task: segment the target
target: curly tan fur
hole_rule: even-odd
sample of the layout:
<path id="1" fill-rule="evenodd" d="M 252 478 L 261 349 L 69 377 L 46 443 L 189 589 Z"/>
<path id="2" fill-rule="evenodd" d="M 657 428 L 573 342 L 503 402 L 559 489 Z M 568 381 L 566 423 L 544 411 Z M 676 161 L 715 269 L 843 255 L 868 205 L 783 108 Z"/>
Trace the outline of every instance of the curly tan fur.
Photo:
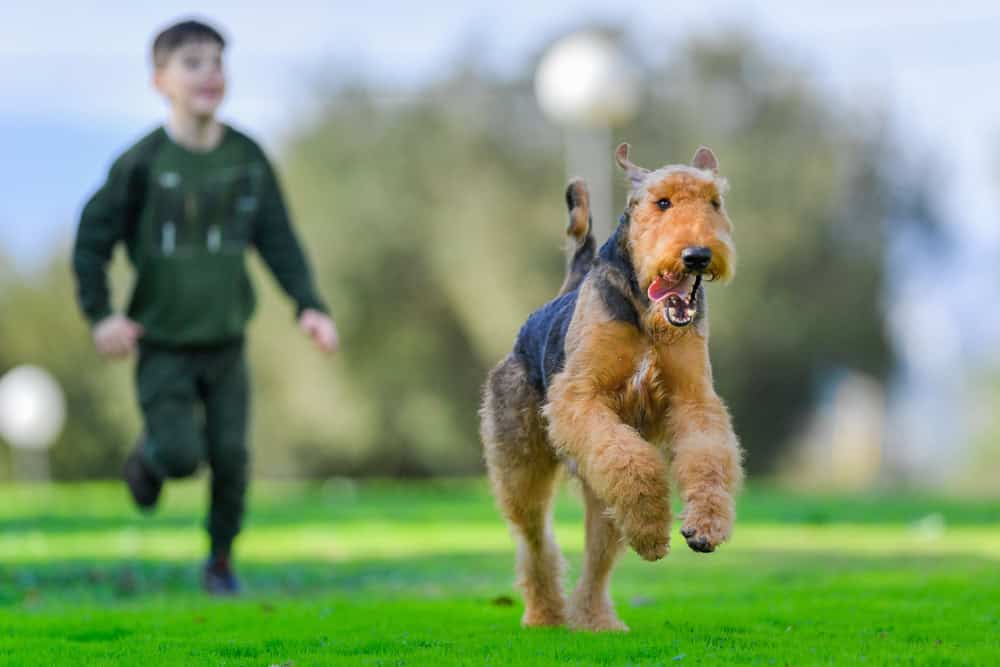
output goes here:
<path id="1" fill-rule="evenodd" d="M 522 623 L 526 626 L 556 626 L 565 622 L 565 605 L 561 582 L 564 563 L 551 531 L 551 502 L 558 476 L 558 460 L 547 442 L 540 412 L 541 398 L 529 384 L 524 369 L 513 355 L 508 355 L 489 375 L 485 388 L 481 420 L 481 434 L 490 478 L 495 496 L 518 540 L 518 583 L 525 597 L 526 608 Z"/>
<path id="2" fill-rule="evenodd" d="M 628 630 L 614 612 L 608 588 L 613 564 L 626 543 L 645 560 L 655 561 L 667 555 L 670 547 L 671 510 L 669 478 L 673 476 L 686 507 L 681 533 L 694 551 L 710 552 L 730 537 L 735 516 L 734 495 L 742 481 L 741 452 L 726 408 L 713 389 L 706 319 L 684 328 L 667 323 L 660 306 L 630 292 L 638 323 L 630 323 L 610 312 L 601 290 L 627 288 L 620 276 L 591 263 L 594 255 L 580 252 L 589 236 L 589 207 L 584 184 L 575 180 L 566 193 L 571 216 L 568 231 L 577 254 L 571 258 L 561 294 L 578 288 L 576 304 L 564 341 L 565 361 L 548 385 L 545 396 L 529 382 L 523 360 L 510 353 L 488 376 L 480 422 L 486 460 L 496 499 L 518 540 L 518 581 L 525 598 L 524 626 L 568 624 L 579 631 Z M 695 245 L 712 249 L 712 261 L 706 272 L 723 280 L 731 277 L 735 263 L 730 222 L 721 204 L 726 182 L 716 176 L 717 161 L 708 149 L 699 149 L 692 167 L 669 167 L 650 172 L 631 163 L 624 145 L 616 154 L 631 186 L 627 243 L 640 296 L 663 272 L 683 272 L 682 250 Z M 551 501 L 562 461 L 581 479 L 586 509 L 586 547 L 582 575 L 567 604 L 562 591 L 563 562 L 551 531 Z M 669 211 L 656 203 L 669 198 Z"/>

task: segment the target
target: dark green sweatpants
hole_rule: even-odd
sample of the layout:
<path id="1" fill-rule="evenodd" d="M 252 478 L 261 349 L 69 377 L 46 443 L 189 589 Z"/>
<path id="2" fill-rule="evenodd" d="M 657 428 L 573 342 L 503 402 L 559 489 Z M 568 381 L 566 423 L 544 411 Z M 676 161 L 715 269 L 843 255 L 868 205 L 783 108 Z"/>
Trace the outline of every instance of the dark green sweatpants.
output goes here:
<path id="1" fill-rule="evenodd" d="M 217 347 L 175 348 L 141 344 L 137 372 L 138 395 L 145 422 L 145 438 L 142 445 L 143 458 L 151 472 L 162 479 L 187 477 L 195 473 L 202 461 L 207 461 L 211 471 L 211 504 L 207 527 L 211 540 L 213 553 L 228 553 L 234 538 L 239 532 L 244 511 L 248 474 L 248 454 L 246 439 L 250 395 L 249 376 L 243 345 L 242 341 Z"/>

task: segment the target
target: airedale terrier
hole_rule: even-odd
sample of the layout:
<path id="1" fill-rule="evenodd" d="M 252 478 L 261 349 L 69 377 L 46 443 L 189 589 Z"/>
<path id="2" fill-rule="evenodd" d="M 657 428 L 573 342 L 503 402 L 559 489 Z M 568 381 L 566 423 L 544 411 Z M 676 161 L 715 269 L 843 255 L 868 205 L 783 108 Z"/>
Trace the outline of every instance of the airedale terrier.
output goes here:
<path id="1" fill-rule="evenodd" d="M 489 473 L 498 503 L 519 540 L 518 581 L 525 598 L 524 626 L 568 625 L 581 630 L 627 630 L 614 611 L 608 591 L 611 568 L 625 541 L 645 560 L 656 561 L 668 554 L 671 522 L 669 468 L 678 484 L 685 507 L 682 534 L 693 551 L 710 552 L 729 538 L 734 518 L 734 494 L 742 479 L 741 451 L 726 408 L 714 390 L 709 357 L 704 280 L 729 280 L 735 267 L 732 227 L 722 201 L 728 183 L 718 175 L 718 162 L 709 148 L 698 148 L 691 165 L 671 165 L 649 172 L 628 160 L 628 144 L 621 144 L 615 154 L 629 184 L 628 204 L 616 230 L 596 255 L 585 183 L 572 181 L 566 191 L 572 243 L 566 278 L 558 296 L 530 316 L 518 335 L 513 351 L 491 371 L 484 388 L 481 431 Z M 586 553 L 579 585 L 566 603 L 560 582 L 564 563 L 551 531 L 550 506 L 561 462 L 581 480 L 586 509 Z"/>

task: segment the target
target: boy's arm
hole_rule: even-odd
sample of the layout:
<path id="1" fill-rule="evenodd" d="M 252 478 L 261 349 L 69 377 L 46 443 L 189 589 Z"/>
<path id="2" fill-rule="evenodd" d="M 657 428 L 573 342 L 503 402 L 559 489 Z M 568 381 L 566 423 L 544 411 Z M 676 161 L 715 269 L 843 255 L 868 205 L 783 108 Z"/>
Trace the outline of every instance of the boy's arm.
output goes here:
<path id="1" fill-rule="evenodd" d="M 262 186 L 259 217 L 253 231 L 253 242 L 261 256 L 283 289 L 296 304 L 296 311 L 299 318 L 307 309 L 327 313 L 326 306 L 317 294 L 308 262 L 290 222 L 286 207 L 276 177 L 269 164 L 265 161 L 265 174 Z"/>
<path id="2" fill-rule="evenodd" d="M 124 238 L 127 221 L 127 169 L 117 162 L 110 170 L 107 180 L 86 204 L 82 212 L 73 250 L 73 268 L 76 276 L 78 301 L 82 311 L 92 326 L 100 322 L 112 314 L 107 281 L 107 265 L 111 258 L 115 244 Z"/>

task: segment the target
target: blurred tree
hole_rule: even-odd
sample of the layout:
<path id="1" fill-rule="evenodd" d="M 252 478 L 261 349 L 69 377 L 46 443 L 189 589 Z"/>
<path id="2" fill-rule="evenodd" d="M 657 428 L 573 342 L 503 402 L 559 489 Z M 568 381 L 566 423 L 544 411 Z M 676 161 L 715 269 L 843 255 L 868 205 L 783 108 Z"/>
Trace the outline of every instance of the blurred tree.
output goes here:
<path id="1" fill-rule="evenodd" d="M 710 287 L 713 362 L 718 391 L 730 403 L 737 429 L 748 452 L 747 465 L 752 472 L 769 471 L 793 431 L 798 430 L 824 376 L 837 367 L 853 368 L 883 380 L 891 361 L 880 308 L 884 225 L 891 194 L 907 177 L 897 174 L 878 109 L 868 109 L 869 117 L 847 112 L 812 89 L 804 75 L 780 63 L 740 35 L 727 35 L 722 38 L 691 42 L 683 57 L 652 73 L 649 82 L 651 99 L 627 135 L 636 137 L 636 155 L 656 164 L 661 154 L 675 160 L 693 152 L 699 142 L 711 145 L 721 159 L 721 170 L 733 185 L 726 205 L 734 220 L 739 262 L 735 282 L 728 288 Z"/>
<path id="2" fill-rule="evenodd" d="M 529 75 L 505 81 L 472 67 L 464 67 L 442 82 L 405 93 L 380 90 L 364 84 L 338 86 L 328 93 L 314 121 L 298 129 L 278 161 L 295 218 L 342 334 L 343 350 L 331 363 L 321 359 L 295 331 L 288 305 L 255 261 L 261 309 L 249 336 L 255 373 L 254 445 L 256 474 L 270 477 L 341 474 L 422 475 L 480 471 L 477 410 L 484 373 L 507 351 L 527 314 L 554 295 L 563 274 L 564 170 L 559 130 L 546 123 L 536 106 Z M 883 334 L 879 297 L 889 168 L 900 178 L 877 113 L 864 118 L 833 105 L 810 86 L 807 78 L 737 34 L 686 44 L 668 63 L 649 69 L 641 114 L 619 136 L 633 145 L 636 162 L 651 167 L 687 160 L 701 142 L 714 148 L 733 187 L 726 204 L 735 222 L 740 264 L 733 286 L 710 286 L 713 359 L 718 389 L 730 405 L 753 471 L 767 471 L 812 404 L 814 390 L 827 370 L 846 366 L 883 378 L 891 358 Z M 71 424 L 52 456 L 59 476 L 115 475 L 120 454 L 138 432 L 127 366 L 100 366 L 75 307 L 63 259 L 34 285 L 0 288 L 0 368 L 35 359 L 62 379 L 71 398 Z"/>
<path id="3" fill-rule="evenodd" d="M 47 369 L 61 385 L 66 396 L 68 418 L 63 432 L 50 451 L 49 459 L 51 475 L 57 479 L 105 478 L 116 475 L 124 453 L 138 435 L 135 402 L 130 393 L 130 364 L 104 365 L 93 351 L 88 330 L 75 305 L 74 286 L 63 251 L 58 262 L 27 278 L 10 272 L 0 292 L 0 375 L 17 365 L 34 364 Z"/>
<path id="4" fill-rule="evenodd" d="M 479 387 L 487 369 L 511 342 L 520 315 L 550 297 L 561 273 L 561 169 L 558 144 L 541 148 L 546 127 L 536 111 L 528 85 L 504 85 L 467 73 L 399 105 L 378 105 L 371 93 L 357 87 L 337 91 L 318 124 L 292 142 L 284 175 L 322 284 L 340 324 L 344 350 L 337 375 L 314 376 L 308 396 L 335 397 L 318 403 L 314 419 L 328 424 L 296 440 L 295 451 L 304 471 L 417 475 L 478 470 L 477 408 Z M 268 376 L 294 390 L 303 377 L 275 371 Z M 263 423 L 268 423 L 265 406 L 257 410 Z M 287 346 L 276 338 L 260 345 Z M 283 437 L 276 431 L 264 439 Z"/>
<path id="5" fill-rule="evenodd" d="M 322 280 L 344 324 L 344 380 L 353 383 L 355 408 L 370 416 L 361 446 L 357 433 L 343 432 L 353 446 L 314 444 L 302 450 L 310 469 L 341 469 L 343 450 L 361 455 L 359 471 L 410 472 L 470 469 L 478 460 L 475 413 L 483 372 L 506 352 L 526 314 L 552 296 L 561 276 L 562 178 L 558 132 L 540 118 L 527 79 L 503 84 L 475 71 L 464 71 L 450 81 L 391 104 L 380 104 L 364 90 L 346 89 L 335 93 L 317 125 L 304 131 L 287 152 L 289 185 L 314 252 L 322 254 Z M 754 471 L 766 471 L 813 401 L 813 391 L 826 370 L 846 365 L 883 378 L 889 361 L 879 308 L 886 155 L 880 122 L 853 116 L 825 101 L 799 73 L 773 60 L 745 39 L 730 34 L 726 39 L 690 43 L 676 60 L 647 73 L 647 94 L 636 122 L 620 132 L 646 167 L 685 160 L 701 142 L 713 146 L 734 186 L 727 204 L 735 221 L 741 268 L 731 288 L 711 287 L 714 359 L 719 390 L 730 403 Z"/>

